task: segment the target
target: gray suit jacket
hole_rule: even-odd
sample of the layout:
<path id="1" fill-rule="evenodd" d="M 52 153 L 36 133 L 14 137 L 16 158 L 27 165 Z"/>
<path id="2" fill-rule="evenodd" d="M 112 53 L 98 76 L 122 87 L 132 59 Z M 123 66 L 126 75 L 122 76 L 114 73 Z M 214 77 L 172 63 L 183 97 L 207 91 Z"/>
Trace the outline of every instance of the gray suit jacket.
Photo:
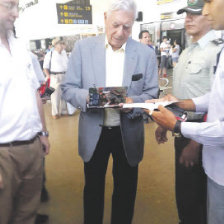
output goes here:
<path id="1" fill-rule="evenodd" d="M 88 94 L 88 89 L 91 87 L 105 87 L 105 75 L 106 71 L 105 62 L 105 36 L 98 36 L 85 39 L 76 43 L 70 58 L 65 80 L 62 85 L 63 97 L 66 101 L 70 102 L 73 106 L 81 110 L 79 121 L 79 153 L 85 162 L 88 162 L 92 157 L 101 133 L 104 117 L 104 109 L 90 110 L 86 108 L 86 101 Z M 128 96 L 133 98 L 134 102 L 144 102 L 145 100 L 157 97 L 158 89 L 158 78 L 156 57 L 154 51 L 145 45 L 139 43 L 129 38 L 127 42 L 125 53 L 125 60 L 123 80 L 123 86 L 128 86 Z M 131 113 L 121 113 L 121 129 L 125 152 L 129 164 L 133 166 L 137 165 L 141 160 L 143 156 L 144 138 L 144 129 L 142 115 L 142 110 L 135 110 Z M 136 81 L 132 81 L 132 75 L 142 73 L 142 78 Z"/>

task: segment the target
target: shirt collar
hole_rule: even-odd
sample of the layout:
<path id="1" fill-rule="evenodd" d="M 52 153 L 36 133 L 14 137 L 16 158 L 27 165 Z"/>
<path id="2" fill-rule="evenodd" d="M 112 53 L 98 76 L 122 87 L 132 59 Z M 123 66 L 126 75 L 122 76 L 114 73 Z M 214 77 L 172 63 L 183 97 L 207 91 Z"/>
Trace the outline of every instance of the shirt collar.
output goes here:
<path id="1" fill-rule="evenodd" d="M 121 48 L 115 51 L 119 52 L 125 52 L 127 42 L 125 42 L 121 47 Z M 106 36 L 105 37 L 105 48 L 107 49 L 111 48 L 112 49 L 111 45 L 110 45 Z"/>
<path id="2" fill-rule="evenodd" d="M 209 42 L 215 39 L 216 39 L 215 33 L 214 30 L 212 30 L 207 33 L 201 38 L 197 41 L 198 45 L 203 49 Z"/>

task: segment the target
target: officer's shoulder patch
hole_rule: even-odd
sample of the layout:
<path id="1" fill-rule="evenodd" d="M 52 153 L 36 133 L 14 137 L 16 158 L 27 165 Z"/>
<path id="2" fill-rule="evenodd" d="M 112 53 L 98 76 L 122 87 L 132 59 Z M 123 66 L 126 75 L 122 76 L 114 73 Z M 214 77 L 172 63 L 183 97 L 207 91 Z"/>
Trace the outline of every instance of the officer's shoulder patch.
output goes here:
<path id="1" fill-rule="evenodd" d="M 224 40 L 220 38 L 216 39 L 212 41 L 215 45 L 219 45 L 224 43 Z"/>

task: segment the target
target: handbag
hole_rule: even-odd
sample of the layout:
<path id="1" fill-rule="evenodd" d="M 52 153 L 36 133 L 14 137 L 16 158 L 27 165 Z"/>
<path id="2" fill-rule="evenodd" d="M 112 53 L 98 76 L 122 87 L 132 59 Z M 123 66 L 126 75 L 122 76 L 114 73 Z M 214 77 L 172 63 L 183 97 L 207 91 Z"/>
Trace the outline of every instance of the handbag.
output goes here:
<path id="1" fill-rule="evenodd" d="M 50 79 L 51 78 L 47 79 L 47 81 L 41 85 L 41 88 L 40 86 L 39 91 L 41 98 L 43 97 L 47 89 L 48 87 L 49 89 L 50 83 Z"/>

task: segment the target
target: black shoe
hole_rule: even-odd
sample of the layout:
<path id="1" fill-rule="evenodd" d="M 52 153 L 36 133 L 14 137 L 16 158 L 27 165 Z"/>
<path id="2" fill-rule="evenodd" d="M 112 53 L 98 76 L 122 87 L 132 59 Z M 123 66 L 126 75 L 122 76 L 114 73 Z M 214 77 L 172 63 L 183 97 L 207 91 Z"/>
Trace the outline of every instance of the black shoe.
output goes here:
<path id="1" fill-rule="evenodd" d="M 49 195 L 47 189 L 44 187 L 43 186 L 41 193 L 41 202 L 45 202 L 49 201 Z"/>
<path id="2" fill-rule="evenodd" d="M 41 214 L 37 214 L 35 221 L 35 224 L 46 224 L 49 220 L 49 216 L 47 215 Z"/>

